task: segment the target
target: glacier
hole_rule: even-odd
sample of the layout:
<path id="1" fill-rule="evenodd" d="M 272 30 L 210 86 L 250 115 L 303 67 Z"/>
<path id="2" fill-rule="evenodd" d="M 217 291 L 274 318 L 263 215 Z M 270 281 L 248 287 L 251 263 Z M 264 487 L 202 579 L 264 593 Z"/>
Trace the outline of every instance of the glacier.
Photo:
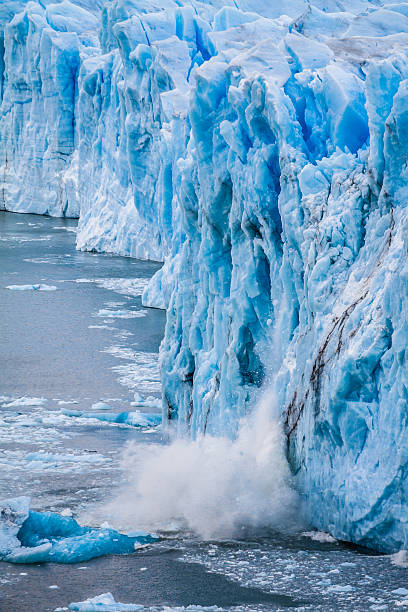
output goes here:
<path id="1" fill-rule="evenodd" d="M 143 293 L 144 305 L 167 309 L 167 325 L 161 348 L 164 418 L 181 436 L 205 434 L 236 436 L 241 418 L 253 409 L 266 387 L 277 397 L 291 468 L 312 524 L 336 537 L 389 553 L 408 548 L 407 339 L 407 227 L 408 3 L 389 0 L 283 0 L 278 3 L 262 0 L 112 0 L 108 2 L 6 2 L 0 8 L 0 209 L 79 218 L 77 248 L 102 251 L 165 262 Z"/>

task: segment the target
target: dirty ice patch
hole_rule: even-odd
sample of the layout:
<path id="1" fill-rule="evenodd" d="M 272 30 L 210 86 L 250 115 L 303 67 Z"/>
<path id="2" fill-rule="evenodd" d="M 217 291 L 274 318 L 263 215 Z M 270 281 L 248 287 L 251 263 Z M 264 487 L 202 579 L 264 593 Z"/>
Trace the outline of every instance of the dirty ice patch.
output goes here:
<path id="1" fill-rule="evenodd" d="M 68 609 L 75 612 L 133 612 L 144 609 L 143 605 L 135 604 L 125 604 L 116 602 L 112 594 L 110 593 L 105 593 L 98 596 L 79 602 L 69 604 Z"/>
<path id="2" fill-rule="evenodd" d="M 27 407 L 43 406 L 48 400 L 45 398 L 40 398 L 23 396 L 12 401 L 1 405 L 4 408 Z"/>
<path id="3" fill-rule="evenodd" d="M 79 525 L 75 519 L 51 512 L 35 512 L 30 510 L 30 500 L 26 497 L 18 498 L 0 501 L 0 560 L 12 563 L 41 563 L 45 562 L 66 563 L 74 563 L 86 561 L 98 557 L 110 554 L 129 554 L 135 551 L 138 547 L 155 542 L 158 537 L 146 532 L 138 532 L 133 535 L 124 535 L 111 528 L 96 528 Z"/>
<path id="4" fill-rule="evenodd" d="M 122 295 L 126 295 L 134 297 L 142 296 L 144 289 L 148 285 L 150 278 L 99 278 L 91 279 L 81 278 L 76 280 L 77 283 L 94 283 L 98 286 Z"/>
<path id="5" fill-rule="evenodd" d="M 115 413 L 106 413 L 108 412 L 99 413 L 69 410 L 66 409 L 62 411 L 64 415 L 68 416 L 88 419 L 92 419 L 111 424 L 125 425 L 135 427 L 155 427 L 161 424 L 162 419 L 161 414 L 157 414 L 143 413 L 139 411 Z"/>
<path id="6" fill-rule="evenodd" d="M 116 318 L 120 319 L 141 318 L 147 315 L 147 310 L 120 310 L 100 309 L 96 315 L 98 317 L 110 319 Z"/>
<path id="7" fill-rule="evenodd" d="M 57 287 L 52 285 L 42 284 L 31 284 L 27 285 L 10 285 L 5 288 L 9 290 L 22 291 L 53 291 L 57 290 Z"/>

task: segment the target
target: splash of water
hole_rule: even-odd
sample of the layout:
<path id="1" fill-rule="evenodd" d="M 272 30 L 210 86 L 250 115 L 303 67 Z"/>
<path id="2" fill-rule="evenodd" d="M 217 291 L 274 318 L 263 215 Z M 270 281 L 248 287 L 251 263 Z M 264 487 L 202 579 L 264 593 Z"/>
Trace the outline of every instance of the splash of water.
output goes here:
<path id="1" fill-rule="evenodd" d="M 242 534 L 244 530 L 265 528 L 284 529 L 298 523 L 299 499 L 292 485 L 290 471 L 285 457 L 283 437 L 275 405 L 270 396 L 263 400 L 253 416 L 241 422 L 237 438 L 233 440 L 221 437 L 203 436 L 195 440 L 180 439 L 167 446 L 142 445 L 138 444 L 127 447 L 123 460 L 123 468 L 128 476 L 128 482 L 122 494 L 109 505 L 108 513 L 123 528 L 143 527 L 149 529 L 164 529 L 176 526 L 182 529 L 188 528 L 204 539 L 227 538 Z"/>

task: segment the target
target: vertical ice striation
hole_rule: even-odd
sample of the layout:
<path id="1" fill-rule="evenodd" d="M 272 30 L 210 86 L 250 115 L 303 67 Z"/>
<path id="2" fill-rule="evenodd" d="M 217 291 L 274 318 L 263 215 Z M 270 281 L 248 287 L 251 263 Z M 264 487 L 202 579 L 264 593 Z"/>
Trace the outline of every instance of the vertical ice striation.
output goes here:
<path id="1" fill-rule="evenodd" d="M 45 9 L 39 4 L 30 1 L 21 13 L 17 14 L 4 28 L 4 71 L 0 125 L 1 150 L 0 155 L 0 208 L 22 212 L 44 213 L 56 216 L 78 216 L 79 212 L 75 204 L 70 205 L 66 185 L 66 174 L 76 145 L 75 124 L 75 109 L 77 93 L 77 73 L 79 69 L 81 49 L 91 49 L 97 42 L 95 31 L 98 21 L 91 13 L 65 0 L 59 4 L 50 5 Z"/>
<path id="2" fill-rule="evenodd" d="M 7 2 L 0 9 L 5 42 L 1 45 L 0 187 L 1 209 L 79 216 L 78 247 L 166 261 L 143 295 L 145 304 L 167 308 L 167 327 L 161 350 L 165 415 L 182 434 L 236 434 L 240 417 L 246 414 L 262 389 L 270 384 L 278 400 L 286 435 L 289 461 L 315 525 L 341 538 L 390 552 L 408 546 L 407 414 L 408 372 L 406 361 L 408 278 L 407 258 L 408 4 L 383 0 L 264 0 L 116 0 L 103 4 L 65 0 L 61 3 Z"/>

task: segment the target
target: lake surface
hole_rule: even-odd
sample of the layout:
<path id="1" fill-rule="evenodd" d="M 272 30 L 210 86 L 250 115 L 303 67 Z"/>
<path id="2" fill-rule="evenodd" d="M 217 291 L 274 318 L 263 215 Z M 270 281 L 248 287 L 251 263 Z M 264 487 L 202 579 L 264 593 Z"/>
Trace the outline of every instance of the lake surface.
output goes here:
<path id="1" fill-rule="evenodd" d="M 75 221 L 0 212 L 0 483 L 0 498 L 29 495 L 34 509 L 71 513 L 76 517 L 92 516 L 93 509 L 112 498 L 125 479 L 120 458 L 127 445 L 163 444 L 160 428 L 131 426 L 103 422 L 82 415 L 136 412 L 160 412 L 158 349 L 164 331 L 165 313 L 141 306 L 141 290 L 160 265 L 127 258 L 75 251 Z M 398 610 L 408 606 L 408 570 L 393 564 L 391 557 L 377 555 L 333 541 L 319 541 L 303 534 L 255 533 L 238 540 L 204 542 L 186 532 L 163 533 L 161 542 L 126 556 L 112 556 L 70 566 L 54 564 L 19 566 L 0 563 L 0 612 L 44 612 L 67 608 L 68 604 L 111 591 L 118 602 L 143 604 L 149 610 L 178 609 L 194 605 L 202 610 L 214 605 L 223 610 L 283 610 L 289 607 L 307 610 Z"/>

